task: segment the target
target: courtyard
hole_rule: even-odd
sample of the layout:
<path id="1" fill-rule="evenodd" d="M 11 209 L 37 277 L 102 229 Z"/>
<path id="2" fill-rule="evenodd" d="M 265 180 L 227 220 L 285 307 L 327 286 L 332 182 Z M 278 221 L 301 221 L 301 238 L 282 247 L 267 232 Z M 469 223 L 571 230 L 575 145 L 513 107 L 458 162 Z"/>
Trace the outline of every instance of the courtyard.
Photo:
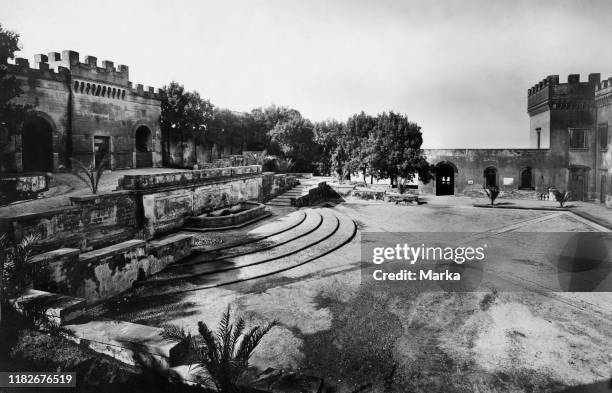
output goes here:
<path id="1" fill-rule="evenodd" d="M 227 306 L 250 322 L 261 324 L 274 319 L 280 323 L 263 339 L 251 362 L 259 371 L 271 367 L 321 377 L 340 392 L 394 390 L 390 391 L 544 391 L 574 386 L 605 386 L 609 378 L 612 349 L 612 293 L 557 293 L 534 283 L 533 262 L 526 260 L 515 265 L 494 267 L 501 280 L 511 280 L 514 289 L 505 291 L 451 293 L 443 292 L 417 293 L 408 291 L 398 294 L 360 282 L 361 234 L 365 232 L 382 232 L 394 236 L 393 232 L 476 232 L 485 238 L 503 234 L 510 240 L 523 232 L 580 232 L 609 231 L 604 227 L 569 212 L 513 209 L 486 209 L 474 207 L 472 197 L 432 197 L 423 204 L 407 206 L 355 201 L 298 210 L 280 208 L 268 221 L 242 229 L 241 233 L 214 234 L 196 233 L 204 247 L 270 231 L 268 238 L 193 256 L 150 278 L 122 296 L 89 311 L 98 318 L 109 318 L 154 326 L 173 324 L 195 332 L 198 320 L 215 327 Z M 335 230 L 326 227 L 331 215 L 340 218 Z M 321 223 L 308 223 L 316 213 L 321 215 Z M 353 237 L 348 221 L 355 222 L 356 232 Z"/>

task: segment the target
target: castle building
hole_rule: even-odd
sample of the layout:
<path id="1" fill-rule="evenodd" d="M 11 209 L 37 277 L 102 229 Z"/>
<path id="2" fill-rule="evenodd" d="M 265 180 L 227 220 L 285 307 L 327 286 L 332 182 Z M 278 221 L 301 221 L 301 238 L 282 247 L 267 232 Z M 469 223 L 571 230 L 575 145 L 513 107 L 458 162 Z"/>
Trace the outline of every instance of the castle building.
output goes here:
<path id="1" fill-rule="evenodd" d="M 612 78 L 601 81 L 600 74 L 589 74 L 587 81 L 580 81 L 580 75 L 568 75 L 567 83 L 560 83 L 558 75 L 549 76 L 528 90 L 527 112 L 530 117 L 530 147 L 523 149 L 426 149 L 425 153 L 430 163 L 435 166 L 435 181 L 422 186 L 423 190 L 438 195 L 481 194 L 485 185 L 497 186 L 509 196 L 520 198 L 538 198 L 548 193 L 548 189 L 553 187 L 562 191 L 569 190 L 574 200 L 585 200 L 611 203 L 612 179 L 612 164 L 608 126 L 612 120 Z"/>
<path id="2" fill-rule="evenodd" d="M 33 113 L 19 131 L 0 129 L 0 172 L 53 172 L 69 167 L 69 156 L 86 163 L 98 164 L 108 157 L 110 169 L 161 166 L 161 133 L 159 124 L 161 92 L 139 84 L 134 87 L 130 81 L 128 66 L 122 65 L 114 66 L 113 62 L 105 60 L 99 67 L 95 56 L 87 56 L 84 63 L 79 62 L 79 53 L 67 50 L 61 54 L 54 52 L 36 55 L 34 67 L 30 67 L 28 60 L 18 57 L 13 64 L 8 64 L 9 70 L 21 83 L 22 94 L 13 100 L 17 103 L 32 105 Z"/>

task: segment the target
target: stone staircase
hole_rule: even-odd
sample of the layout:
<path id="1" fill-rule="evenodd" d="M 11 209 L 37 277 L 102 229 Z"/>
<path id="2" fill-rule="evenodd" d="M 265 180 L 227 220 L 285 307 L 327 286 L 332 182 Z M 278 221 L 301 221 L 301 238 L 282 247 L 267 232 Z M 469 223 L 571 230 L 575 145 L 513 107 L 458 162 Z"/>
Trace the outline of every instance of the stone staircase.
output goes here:
<path id="1" fill-rule="evenodd" d="M 354 238 L 357 228 L 353 220 L 331 207 L 304 208 L 251 230 L 235 242 L 213 246 L 196 247 L 190 257 L 182 258 L 192 243 L 192 233 L 178 233 L 152 241 L 132 240 L 84 253 L 74 249 L 58 249 L 40 256 L 35 263 L 55 265 L 56 274 L 65 274 L 66 267 L 76 265 L 84 267 L 86 271 L 99 270 L 107 271 L 106 263 L 123 272 L 121 282 L 134 287 L 118 296 L 92 307 L 91 299 L 69 296 L 32 289 L 23 296 L 12 301 L 16 308 L 24 310 L 35 304 L 42 304 L 47 318 L 66 329 L 68 338 L 95 351 L 115 358 L 127 364 L 153 366 L 188 383 L 193 383 L 192 366 L 185 363 L 186 343 L 166 338 L 161 328 L 115 319 L 109 314 L 120 313 L 122 307 L 138 307 L 139 302 L 150 303 L 151 299 L 168 297 L 173 294 L 222 286 L 272 275 L 309 263 L 316 263 L 317 259 L 340 248 Z M 95 278 L 103 286 L 109 284 L 101 276 Z M 98 301 L 107 296 L 95 296 L 93 300 Z M 321 386 L 318 378 L 311 385 Z M 111 292 L 120 288 L 105 288 Z M 105 293 L 97 289 L 98 294 Z"/>
<path id="2" fill-rule="evenodd" d="M 171 265 L 159 273 L 137 283 L 132 293 L 133 299 L 147 299 L 190 291 L 207 289 L 258 278 L 285 271 L 315 260 L 341 247 L 354 238 L 357 229 L 355 223 L 348 217 L 333 208 L 306 208 L 287 216 L 292 218 L 282 223 L 273 222 L 257 229 L 257 233 L 248 235 L 243 241 L 215 249 L 209 249 Z"/>
<path id="3" fill-rule="evenodd" d="M 310 184 L 299 184 L 293 188 L 277 196 L 266 203 L 267 206 L 292 207 L 291 200 L 303 195 L 303 194 L 307 193 L 308 189 L 313 186 Z"/>

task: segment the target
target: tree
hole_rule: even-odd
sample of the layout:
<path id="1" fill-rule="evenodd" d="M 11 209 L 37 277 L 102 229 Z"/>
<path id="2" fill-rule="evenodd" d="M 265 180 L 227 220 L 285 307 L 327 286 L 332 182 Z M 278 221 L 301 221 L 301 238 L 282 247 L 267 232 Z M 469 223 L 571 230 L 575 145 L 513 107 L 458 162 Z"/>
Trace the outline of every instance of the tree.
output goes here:
<path id="1" fill-rule="evenodd" d="M 15 98 L 22 94 L 21 83 L 15 76 L 9 72 L 8 60 L 15 58 L 15 52 L 20 51 L 19 40 L 19 34 L 4 29 L 0 23 L 0 131 L 4 130 L 11 134 L 20 130 L 32 106 L 18 104 L 12 101 Z"/>
<path id="2" fill-rule="evenodd" d="M 416 177 L 424 183 L 429 182 L 432 178 L 431 168 L 426 159 L 421 148 L 423 140 L 420 126 L 412 122 L 404 115 L 397 114 L 392 111 L 388 113 L 383 113 L 378 116 L 376 130 L 380 143 L 376 145 L 376 154 L 385 158 L 382 162 L 376 164 L 380 166 L 378 170 L 383 178 L 390 178 L 392 183 L 400 186 L 401 192 L 405 183 L 411 181 Z"/>
<path id="3" fill-rule="evenodd" d="M 327 175 L 331 175 L 334 169 L 335 165 L 333 161 L 334 154 L 338 148 L 338 144 L 343 132 L 344 124 L 335 120 L 328 120 L 326 121 L 318 122 L 314 124 L 313 132 L 314 140 L 320 147 L 321 152 L 319 161 L 316 163 L 319 173 Z"/>
<path id="4" fill-rule="evenodd" d="M 161 111 L 160 124 L 165 136 L 166 151 L 169 152 L 170 142 L 171 137 L 179 137 L 181 148 L 181 166 L 185 167 L 184 156 L 184 150 L 185 138 L 191 138 L 194 142 L 194 162 L 197 162 L 195 147 L 201 143 L 209 123 L 213 118 L 213 106 L 208 100 L 202 99 L 196 91 L 191 92 L 185 91 L 184 86 L 174 81 L 172 81 L 168 86 L 164 86 L 164 97 L 161 103 Z"/>
<path id="5" fill-rule="evenodd" d="M 374 136 L 375 138 L 374 130 L 376 126 L 376 118 L 366 114 L 363 112 L 354 115 L 347 120 L 345 136 L 344 142 L 347 153 L 350 158 L 346 169 L 351 173 L 362 172 L 365 183 L 366 175 L 371 168 L 371 160 L 373 160 L 375 152 L 371 143 Z"/>

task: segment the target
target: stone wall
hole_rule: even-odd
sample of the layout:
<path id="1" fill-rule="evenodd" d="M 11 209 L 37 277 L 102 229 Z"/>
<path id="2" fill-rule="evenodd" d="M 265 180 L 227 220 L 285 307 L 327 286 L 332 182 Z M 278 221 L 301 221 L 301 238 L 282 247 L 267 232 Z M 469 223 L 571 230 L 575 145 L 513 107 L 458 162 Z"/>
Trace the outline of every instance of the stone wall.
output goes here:
<path id="1" fill-rule="evenodd" d="M 34 67 L 30 67 L 29 61 L 21 58 L 16 59 L 16 64 L 8 66 L 8 71 L 20 81 L 23 93 L 14 99 L 14 103 L 31 105 L 34 109 L 32 114 L 37 121 L 35 136 L 27 136 L 23 130 L 0 130 L 0 143 L 6 147 L 0 157 L 0 171 L 13 172 L 42 170 L 57 171 L 69 166 L 69 155 L 87 163 L 91 162 L 98 151 L 102 151 L 96 159 L 101 160 L 103 155 L 110 154 L 110 169 L 161 165 L 161 132 L 159 124 L 161 92 L 139 84 L 134 87 L 129 80 L 129 71 L 126 65 L 114 66 L 113 62 L 105 60 L 99 67 L 95 57 L 89 55 L 81 63 L 78 52 L 65 51 L 61 54 L 53 52 L 46 55 L 40 54 L 35 56 Z M 25 166 L 33 161 L 23 157 L 31 145 L 50 137 L 52 146 L 32 149 L 45 156 L 49 155 L 51 164 L 42 169 L 29 169 Z M 147 135 L 137 144 L 136 132 L 142 127 Z"/>
<path id="2" fill-rule="evenodd" d="M 508 197 L 513 195 L 511 191 L 519 189 L 521 181 L 521 171 L 526 168 L 532 168 L 532 180 L 531 187 L 534 192 L 529 194 L 535 197 L 540 193 L 546 192 L 548 187 L 567 188 L 568 169 L 567 160 L 563 155 L 555 154 L 549 149 L 426 149 L 424 152 L 429 163 L 435 166 L 441 163 L 447 163 L 456 168 L 454 179 L 455 195 L 477 193 L 481 193 L 483 189 L 485 168 L 492 167 L 497 168 L 497 181 L 500 188 Z M 436 182 L 435 177 L 430 183 L 418 186 L 423 193 L 436 193 Z"/>
<path id="3" fill-rule="evenodd" d="M 90 304 L 111 297 L 128 289 L 137 281 L 141 280 L 162 270 L 169 264 L 188 256 L 191 252 L 191 235 L 178 234 L 157 241 L 147 242 L 140 240 L 131 240 L 93 251 L 82 253 L 77 249 L 64 248 L 37 255 L 31 263 L 32 279 L 33 286 L 37 289 L 86 299 Z"/>
<path id="4" fill-rule="evenodd" d="M 114 192 L 109 194 L 83 197 L 73 197 L 71 206 L 40 213 L 25 214 L 7 218 L 0 219 L 1 231 L 8 233 L 12 241 L 19 241 L 28 234 L 34 234 L 40 237 L 37 247 L 41 252 L 66 247 L 79 249 L 85 251 L 132 239 L 137 233 L 137 222 L 136 199 L 128 192 Z"/>
<path id="5" fill-rule="evenodd" d="M 262 176 L 254 176 L 235 179 L 219 181 L 208 184 L 186 188 L 153 192 L 142 195 L 144 233 L 147 238 L 175 231 L 182 227 L 187 217 L 197 215 L 220 208 L 227 207 L 240 202 L 261 200 L 262 190 Z"/>
<path id="6" fill-rule="evenodd" d="M 119 182 L 119 188 L 132 191 L 141 197 L 142 225 L 143 233 L 146 239 L 178 230 L 183 226 L 186 218 L 242 202 L 263 200 L 263 194 L 261 166 L 256 165 L 238 167 L 216 168 L 158 174 L 125 176 Z"/>
<path id="7" fill-rule="evenodd" d="M 31 174 L 27 175 L 21 174 L 5 175 L 0 178 L 0 205 L 15 201 L 36 198 L 38 194 L 48 190 L 49 184 L 49 178 L 46 174 L 40 173 L 42 174 Z"/>

